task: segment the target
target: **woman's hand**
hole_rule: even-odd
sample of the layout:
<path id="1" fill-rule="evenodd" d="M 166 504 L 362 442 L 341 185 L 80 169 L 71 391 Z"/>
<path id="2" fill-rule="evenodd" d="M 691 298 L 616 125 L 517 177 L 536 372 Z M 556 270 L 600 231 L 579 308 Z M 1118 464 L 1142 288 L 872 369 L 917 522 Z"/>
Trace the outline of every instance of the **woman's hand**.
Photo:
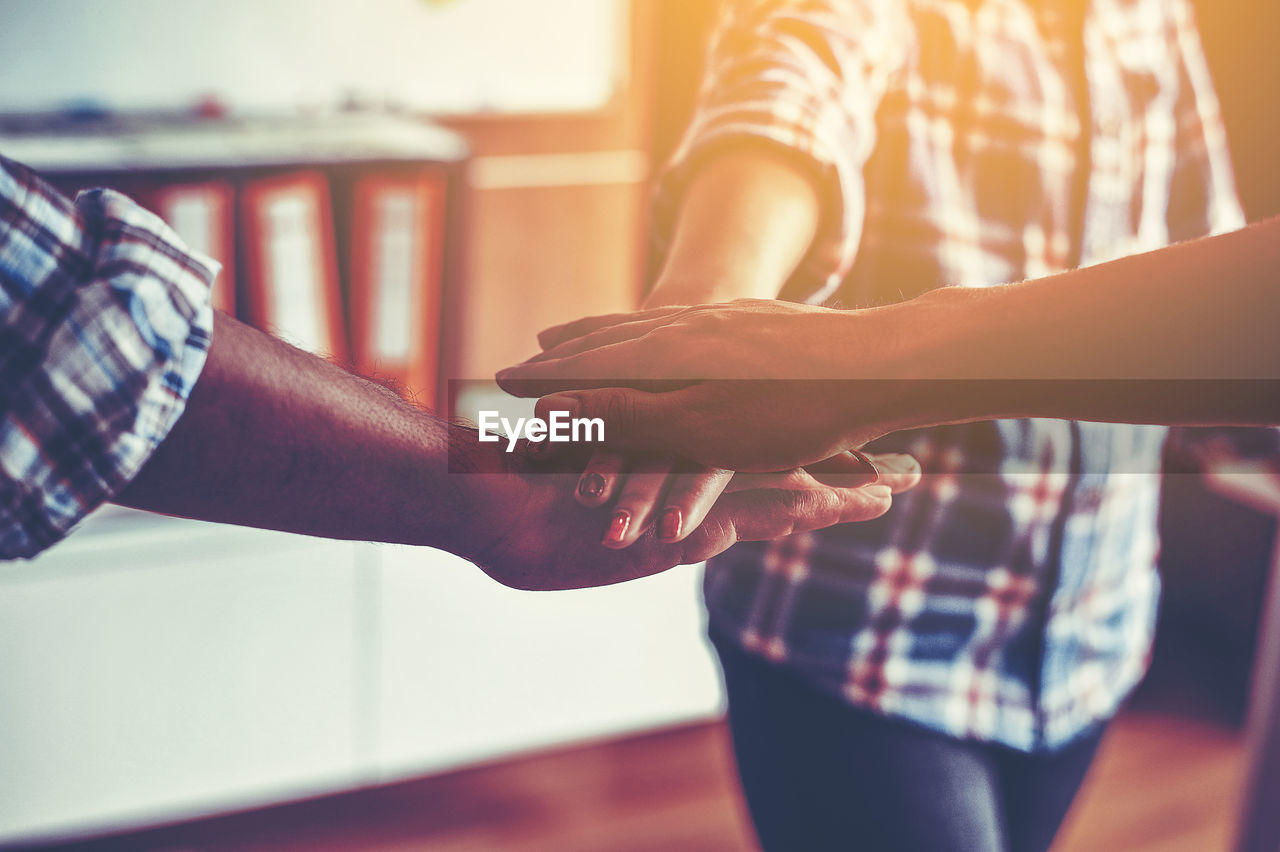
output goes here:
<path id="1" fill-rule="evenodd" d="M 652 391 L 610 386 L 606 379 L 599 388 L 544 395 L 535 406 L 538 418 L 549 419 L 552 412 L 566 412 L 570 418 L 599 418 L 604 424 L 606 438 L 613 451 L 647 453 L 657 457 L 680 457 L 710 468 L 750 472 L 768 472 L 805 467 L 841 455 L 900 427 L 892 412 L 907 395 L 928 391 L 918 382 L 884 381 L 756 380 L 706 380 Z M 536 396 L 557 389 L 557 382 L 503 382 L 503 387 L 516 395 Z M 616 472 L 617 462 L 601 462 L 601 475 Z M 589 495 L 602 487 L 597 479 L 587 487 Z"/>
<path id="2" fill-rule="evenodd" d="M 859 365 L 870 354 L 880 357 L 885 353 L 869 350 L 871 342 L 882 348 L 887 341 L 868 341 L 860 334 L 874 311 L 851 312 L 767 299 L 741 299 L 725 303 L 663 308 L 585 318 L 548 329 L 538 334 L 543 353 L 498 374 L 500 382 L 555 380 L 571 390 L 574 380 L 583 380 L 577 387 L 601 387 L 603 379 L 621 383 L 647 380 L 766 379 L 839 379 L 875 375 Z"/>
<path id="3" fill-rule="evenodd" d="M 610 444 L 690 459 L 709 467 L 751 471 L 787 470 L 824 460 L 901 427 L 898 414 L 909 394 L 920 391 L 916 383 L 900 380 L 893 365 L 896 335 L 890 308 L 851 312 L 765 300 L 741 300 L 722 304 L 660 309 L 579 320 L 547 330 L 539 338 L 546 351 L 527 362 L 498 373 L 498 384 L 518 396 L 556 395 L 539 401 L 539 416 L 556 409 L 603 419 Z"/>
<path id="4" fill-rule="evenodd" d="M 652 525 L 659 540 L 669 543 L 683 540 L 699 526 L 732 479 L 733 471 L 686 464 L 678 473 L 676 459 L 644 453 L 625 455 L 607 451 L 597 451 L 592 457 L 577 483 L 575 495 L 579 503 L 590 508 L 611 505 L 610 523 L 602 542 L 607 547 L 618 549 L 629 547 Z"/>
<path id="5" fill-rule="evenodd" d="M 857 488 L 808 482 L 796 475 L 738 480 L 719 498 L 696 530 L 687 530 L 680 542 L 661 542 L 652 527 L 638 530 L 629 548 L 603 548 L 600 542 L 612 523 L 607 508 L 588 510 L 574 502 L 573 488 L 578 477 L 561 472 L 567 459 L 529 452 L 526 441 L 516 453 L 507 453 L 488 444 L 478 444 L 471 431 L 451 426 L 466 449 L 469 472 L 457 472 L 449 479 L 458 492 L 455 504 L 472 508 L 457 525 L 456 536 L 467 545 L 455 550 L 504 585 L 531 590 L 579 588 L 621 582 L 664 571 L 676 565 L 702 562 L 740 541 L 765 540 L 839 524 L 868 520 L 884 514 L 890 508 L 894 493 L 914 486 L 919 473 L 885 473 L 876 484 Z"/>
<path id="6" fill-rule="evenodd" d="M 780 489 L 796 491 L 832 488 L 857 489 L 883 481 L 896 491 L 912 486 L 919 472 L 918 464 L 909 456 L 884 456 L 871 458 L 855 452 L 843 453 L 805 469 L 769 474 L 737 474 L 725 469 L 710 468 L 646 454 L 628 456 L 597 451 L 578 480 L 574 493 L 579 503 L 591 509 L 611 504 L 610 521 L 601 544 L 614 550 L 629 547 L 651 527 L 660 542 L 673 543 L 685 540 L 699 527 L 723 494 L 749 490 Z"/>

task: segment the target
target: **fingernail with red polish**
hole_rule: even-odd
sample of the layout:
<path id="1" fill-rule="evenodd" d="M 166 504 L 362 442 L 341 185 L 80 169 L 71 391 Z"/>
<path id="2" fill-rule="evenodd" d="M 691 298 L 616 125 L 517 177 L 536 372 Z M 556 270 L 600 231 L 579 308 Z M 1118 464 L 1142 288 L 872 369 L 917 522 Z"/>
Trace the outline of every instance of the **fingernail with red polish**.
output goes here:
<path id="1" fill-rule="evenodd" d="M 680 536 L 683 525 L 683 517 L 681 509 L 677 507 L 670 507 L 663 512 L 659 524 L 659 538 L 665 541 L 674 541 Z"/>
<path id="2" fill-rule="evenodd" d="M 618 544 L 622 544 L 625 538 L 631 522 L 631 516 L 630 512 L 623 510 L 618 510 L 612 516 L 610 526 L 605 538 L 605 543 Z"/>
<path id="3" fill-rule="evenodd" d="M 580 496 L 589 499 L 595 499 L 600 497 L 604 492 L 606 484 L 604 477 L 597 473 L 592 472 L 583 475 L 580 480 L 578 486 L 578 492 Z"/>

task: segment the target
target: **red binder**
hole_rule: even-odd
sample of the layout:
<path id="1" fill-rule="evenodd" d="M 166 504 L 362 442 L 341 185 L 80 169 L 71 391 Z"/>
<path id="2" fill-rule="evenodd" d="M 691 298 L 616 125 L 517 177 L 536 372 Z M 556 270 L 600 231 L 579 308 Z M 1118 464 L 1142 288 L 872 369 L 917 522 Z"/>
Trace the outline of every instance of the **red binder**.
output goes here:
<path id="1" fill-rule="evenodd" d="M 441 282 L 445 197 L 444 181 L 428 173 L 404 175 L 373 175 L 359 179 L 354 186 L 351 253 L 351 337 L 356 369 L 373 378 L 395 380 L 407 397 L 431 406 L 437 403 L 441 315 Z"/>
<path id="2" fill-rule="evenodd" d="M 242 217 L 247 280 L 248 318 L 253 324 L 304 350 L 344 363 L 349 360 L 340 296 L 328 184 L 322 172 L 300 171 L 250 182 L 242 189 Z"/>
<path id="3" fill-rule="evenodd" d="M 212 303 L 214 307 L 229 314 L 235 315 L 234 246 L 234 192 L 231 184 L 223 181 L 209 181 L 204 183 L 176 184 L 161 187 L 152 193 L 154 209 L 191 248 L 221 262 L 222 270 L 213 286 Z"/>

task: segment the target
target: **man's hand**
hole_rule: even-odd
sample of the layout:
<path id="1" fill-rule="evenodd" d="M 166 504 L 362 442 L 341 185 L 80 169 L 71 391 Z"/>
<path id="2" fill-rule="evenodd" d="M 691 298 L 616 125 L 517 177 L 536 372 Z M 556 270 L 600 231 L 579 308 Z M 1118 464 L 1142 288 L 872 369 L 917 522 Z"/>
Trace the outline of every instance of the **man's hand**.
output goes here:
<path id="1" fill-rule="evenodd" d="M 637 545 L 624 551 L 609 550 L 600 545 L 609 512 L 582 508 L 573 498 L 575 475 L 539 473 L 524 453 L 507 454 L 492 444 L 479 444 L 475 431 L 447 423 L 400 400 L 388 391 L 219 313 L 207 364 L 180 419 L 137 476 L 115 499 L 125 505 L 194 518 L 336 538 L 384 541 L 440 547 L 477 563 L 499 582 L 525 589 L 571 588 L 615 583 L 702 560 L 740 540 L 767 538 L 880 515 L 890 507 L 891 491 L 909 487 L 915 480 L 909 473 L 865 489 L 818 488 L 799 490 L 772 488 L 727 494 L 696 533 L 678 543 L 662 544 L 647 530 Z"/>

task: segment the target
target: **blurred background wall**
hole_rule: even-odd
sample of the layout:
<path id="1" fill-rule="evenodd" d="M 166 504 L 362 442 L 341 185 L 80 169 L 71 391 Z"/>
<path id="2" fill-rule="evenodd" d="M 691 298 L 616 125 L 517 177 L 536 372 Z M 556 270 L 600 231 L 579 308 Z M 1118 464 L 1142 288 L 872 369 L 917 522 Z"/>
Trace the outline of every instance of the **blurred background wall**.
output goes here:
<path id="1" fill-rule="evenodd" d="M 686 569 L 621 589 L 534 598 L 495 587 L 469 567 L 435 552 L 324 543 L 193 526 L 130 524 L 87 529 L 49 560 L 0 570 L 0 840 L 26 832 L 70 833 L 128 826 L 402 779 L 556 746 L 718 717 L 720 686 L 702 640 L 696 571 Z M 211 94 L 230 110 L 388 109 L 455 129 L 472 149 L 459 233 L 461 274 L 446 323 L 449 376 L 478 379 L 534 351 L 536 330 L 574 317 L 633 308 L 646 278 L 647 182 L 675 145 L 692 105 L 715 0 L 364 0 L 192 0 L 0 0 L 0 112 L 53 108 L 190 108 L 191 100 Z M 1167 610 L 1206 658 L 1209 688 L 1239 710 L 1274 522 L 1205 491 L 1193 476 L 1166 497 Z M 1280 171 L 1273 156 L 1280 136 L 1280 5 L 1268 0 L 1196 0 L 1204 39 L 1226 116 L 1242 196 L 1251 220 L 1280 213 Z"/>
<path id="2" fill-rule="evenodd" d="M 0 566 L 0 845 L 25 837 L 68 837 L 377 784 L 563 744 L 715 718 L 721 703 L 719 683 L 702 636 L 697 569 L 687 568 L 623 588 L 535 597 L 499 587 L 464 562 L 437 551 L 329 542 L 107 511 L 41 560 Z M 62 136 L 71 142 L 118 111 L 210 112 L 236 117 L 269 114 L 374 113 L 440 123 L 462 135 L 471 152 L 456 199 L 458 273 L 441 324 L 449 378 L 482 378 L 536 350 L 535 331 L 576 316 L 631 308 L 640 289 L 651 142 L 658 3 L 605 0 L 373 0 L 366 2 L 215 0 L 0 0 L 0 114 L 54 109 Z"/>

